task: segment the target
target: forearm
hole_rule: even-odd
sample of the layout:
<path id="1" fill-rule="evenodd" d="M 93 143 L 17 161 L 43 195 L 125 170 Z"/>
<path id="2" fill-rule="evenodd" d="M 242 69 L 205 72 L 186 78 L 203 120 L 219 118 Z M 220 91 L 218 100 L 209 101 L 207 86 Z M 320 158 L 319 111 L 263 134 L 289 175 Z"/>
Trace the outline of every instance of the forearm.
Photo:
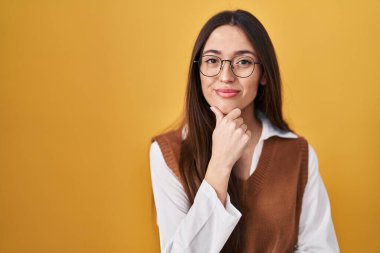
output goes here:
<path id="1" fill-rule="evenodd" d="M 226 166 L 217 163 L 215 160 L 211 159 L 209 163 L 205 177 L 205 179 L 215 190 L 219 199 L 225 208 L 226 204 L 226 201 L 228 185 L 231 169 Z"/>

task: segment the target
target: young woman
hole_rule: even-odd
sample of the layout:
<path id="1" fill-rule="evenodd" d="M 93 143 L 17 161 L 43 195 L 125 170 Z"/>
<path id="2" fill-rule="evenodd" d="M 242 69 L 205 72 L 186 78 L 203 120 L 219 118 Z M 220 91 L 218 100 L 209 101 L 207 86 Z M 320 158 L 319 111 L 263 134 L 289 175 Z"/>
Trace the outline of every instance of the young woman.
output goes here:
<path id="1" fill-rule="evenodd" d="M 200 31 L 193 50 L 188 79 L 184 122 L 181 127 L 153 138 L 150 151 L 151 177 L 162 252 L 335 252 L 339 252 L 338 245 L 331 217 L 329 199 L 323 182 L 319 174 L 317 157 L 313 149 L 304 138 L 293 133 L 282 116 L 281 80 L 274 48 L 264 26 L 249 12 L 238 10 L 221 12 L 211 18 Z"/>

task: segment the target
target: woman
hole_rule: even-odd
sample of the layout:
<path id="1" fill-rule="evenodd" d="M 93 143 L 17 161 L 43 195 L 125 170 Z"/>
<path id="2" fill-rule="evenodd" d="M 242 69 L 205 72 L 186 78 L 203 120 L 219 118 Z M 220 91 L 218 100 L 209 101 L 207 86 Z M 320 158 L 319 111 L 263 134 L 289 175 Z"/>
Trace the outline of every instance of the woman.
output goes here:
<path id="1" fill-rule="evenodd" d="M 275 51 L 266 30 L 258 20 L 249 12 L 238 10 L 221 12 L 211 18 L 203 27 L 196 41 L 191 58 L 186 97 L 185 118 L 181 127 L 153 138 L 150 151 L 151 175 L 162 252 L 339 252 L 331 216 L 328 195 L 318 171 L 318 162 L 315 152 L 305 139 L 292 132 L 282 115 L 281 82 Z"/>

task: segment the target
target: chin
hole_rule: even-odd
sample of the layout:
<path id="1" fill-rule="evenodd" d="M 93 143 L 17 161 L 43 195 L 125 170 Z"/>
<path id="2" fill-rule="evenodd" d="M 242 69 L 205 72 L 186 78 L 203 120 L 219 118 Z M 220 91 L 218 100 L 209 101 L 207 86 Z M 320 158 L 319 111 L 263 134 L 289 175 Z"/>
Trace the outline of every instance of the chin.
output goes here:
<path id="1" fill-rule="evenodd" d="M 219 110 L 221 110 L 225 115 L 232 111 L 232 110 L 236 108 L 240 108 L 240 109 L 242 108 L 238 105 L 228 104 L 216 104 L 215 106 L 219 108 Z"/>

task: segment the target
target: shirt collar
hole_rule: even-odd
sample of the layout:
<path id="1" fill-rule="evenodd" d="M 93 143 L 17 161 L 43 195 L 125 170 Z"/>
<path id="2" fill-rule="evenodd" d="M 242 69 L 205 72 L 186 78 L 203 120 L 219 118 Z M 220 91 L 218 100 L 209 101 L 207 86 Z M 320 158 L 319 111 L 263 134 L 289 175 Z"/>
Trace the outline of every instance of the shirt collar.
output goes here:
<path id="1" fill-rule="evenodd" d="M 261 122 L 262 124 L 262 133 L 260 137 L 260 140 L 264 140 L 268 139 L 273 136 L 276 136 L 284 138 L 298 138 L 298 136 L 293 133 L 289 131 L 282 130 L 278 128 L 270 122 L 270 120 L 266 117 L 262 111 L 258 110 L 257 111 L 257 116 Z"/>

